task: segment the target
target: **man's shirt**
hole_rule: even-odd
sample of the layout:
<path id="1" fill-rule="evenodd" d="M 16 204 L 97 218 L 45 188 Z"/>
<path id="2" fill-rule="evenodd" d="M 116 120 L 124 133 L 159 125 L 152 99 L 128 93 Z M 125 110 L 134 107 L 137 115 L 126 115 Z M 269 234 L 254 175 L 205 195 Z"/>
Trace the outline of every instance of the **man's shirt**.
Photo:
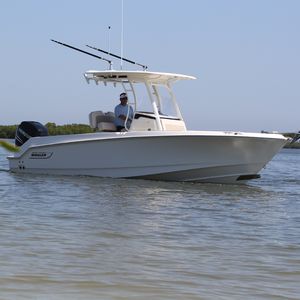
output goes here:
<path id="1" fill-rule="evenodd" d="M 115 122 L 114 122 L 116 126 L 121 126 L 125 127 L 125 121 L 118 117 L 121 115 L 127 116 L 128 110 L 129 108 L 129 114 L 128 119 L 131 119 L 127 121 L 127 125 L 126 127 L 129 128 L 131 123 L 131 121 L 133 118 L 133 111 L 132 107 L 128 105 L 124 106 L 120 104 L 115 107 Z"/>

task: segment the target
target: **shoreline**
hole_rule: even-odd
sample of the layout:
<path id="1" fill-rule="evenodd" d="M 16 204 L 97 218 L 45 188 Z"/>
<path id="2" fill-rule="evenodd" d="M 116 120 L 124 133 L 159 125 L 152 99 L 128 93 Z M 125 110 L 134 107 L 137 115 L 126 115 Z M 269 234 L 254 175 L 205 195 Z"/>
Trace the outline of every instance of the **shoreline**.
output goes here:
<path id="1" fill-rule="evenodd" d="M 78 134 L 90 133 L 93 132 L 93 131 L 88 124 L 73 124 L 57 125 L 54 123 L 50 123 L 50 122 L 45 125 L 48 129 L 50 137 L 51 136 L 59 135 Z M 18 125 L 0 125 L 0 139 L 5 140 L 3 139 L 7 139 L 14 140 L 15 136 L 16 128 L 17 130 Z M 300 142 L 297 142 L 292 144 L 287 144 L 282 148 L 289 149 L 300 149 Z M 288 132 L 290 133 L 279 133 L 286 137 L 293 138 L 296 134 L 297 133 L 292 133 Z"/>

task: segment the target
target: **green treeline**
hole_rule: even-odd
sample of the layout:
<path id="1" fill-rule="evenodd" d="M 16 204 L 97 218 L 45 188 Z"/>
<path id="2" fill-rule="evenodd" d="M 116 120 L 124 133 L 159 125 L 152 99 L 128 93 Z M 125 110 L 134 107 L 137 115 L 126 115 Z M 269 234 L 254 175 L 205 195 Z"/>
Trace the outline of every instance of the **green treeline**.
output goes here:
<path id="1" fill-rule="evenodd" d="M 48 123 L 44 125 L 47 127 L 49 135 L 61 135 L 74 134 L 89 133 L 93 132 L 93 130 L 89 125 L 83 124 L 76 124 L 58 125 L 57 124 L 48 122 Z M 15 137 L 15 133 L 18 126 L 19 125 L 0 125 L 0 138 L 9 139 L 14 139 Z"/>
<path id="2" fill-rule="evenodd" d="M 61 125 L 57 125 L 54 123 L 48 122 L 48 123 L 44 125 L 47 127 L 49 135 L 61 135 L 76 134 L 91 133 L 95 131 L 88 125 L 86 124 L 73 124 Z M 18 125 L 0 125 L 0 138 L 7 139 L 14 139 L 15 137 L 15 133 Z M 284 147 L 286 148 L 300 148 L 300 143 L 295 143 L 293 144 L 288 144 Z M 293 133 L 283 133 L 284 136 L 293 138 L 297 134 Z"/>
<path id="3" fill-rule="evenodd" d="M 4 126 L 6 125 L 0 125 L 0 138 L 11 139 L 13 139 L 15 137 L 15 133 L 18 125 L 10 125 Z"/>
<path id="4" fill-rule="evenodd" d="M 54 123 L 52 123 L 48 122 L 48 123 L 44 125 L 47 127 L 49 135 L 63 135 L 74 134 L 91 133 L 95 131 L 88 125 L 84 124 L 73 124 L 61 125 L 57 125 Z"/>

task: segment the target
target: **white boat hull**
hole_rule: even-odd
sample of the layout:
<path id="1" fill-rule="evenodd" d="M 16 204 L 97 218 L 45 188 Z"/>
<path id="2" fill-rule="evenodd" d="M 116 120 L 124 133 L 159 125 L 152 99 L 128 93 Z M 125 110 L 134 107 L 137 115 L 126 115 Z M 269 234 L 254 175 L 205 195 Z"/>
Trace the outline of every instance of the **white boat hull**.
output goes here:
<path id="1" fill-rule="evenodd" d="M 80 175 L 119 178 L 137 178 L 172 181 L 215 182 L 237 183 L 256 177 L 257 173 L 262 169 L 285 144 L 286 140 L 283 136 L 270 134 L 256 134 L 188 131 L 184 133 L 180 132 L 151 132 L 101 133 L 69 136 L 43 137 L 32 138 L 23 145 L 20 152 L 8 158 L 11 172 L 23 173 L 73 175 Z"/>

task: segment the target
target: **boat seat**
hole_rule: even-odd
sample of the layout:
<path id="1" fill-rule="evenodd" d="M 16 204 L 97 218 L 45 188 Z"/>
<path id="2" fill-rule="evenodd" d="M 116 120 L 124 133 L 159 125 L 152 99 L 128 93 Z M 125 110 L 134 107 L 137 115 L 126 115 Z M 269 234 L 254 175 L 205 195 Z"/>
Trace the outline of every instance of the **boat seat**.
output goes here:
<path id="1" fill-rule="evenodd" d="M 112 112 L 108 112 L 104 113 L 101 111 L 94 111 L 89 114 L 90 126 L 94 129 L 101 131 L 116 131 L 116 127 L 114 123 L 115 117 L 114 113 Z"/>
<path id="2" fill-rule="evenodd" d="M 97 127 L 97 118 L 98 116 L 102 116 L 105 114 L 101 111 L 94 111 L 90 113 L 89 116 L 89 120 L 90 126 L 92 129 L 96 129 Z"/>
<path id="3" fill-rule="evenodd" d="M 97 129 L 100 131 L 108 131 L 108 132 L 112 131 L 116 131 L 116 127 L 114 123 L 108 122 L 99 122 L 97 126 Z"/>

